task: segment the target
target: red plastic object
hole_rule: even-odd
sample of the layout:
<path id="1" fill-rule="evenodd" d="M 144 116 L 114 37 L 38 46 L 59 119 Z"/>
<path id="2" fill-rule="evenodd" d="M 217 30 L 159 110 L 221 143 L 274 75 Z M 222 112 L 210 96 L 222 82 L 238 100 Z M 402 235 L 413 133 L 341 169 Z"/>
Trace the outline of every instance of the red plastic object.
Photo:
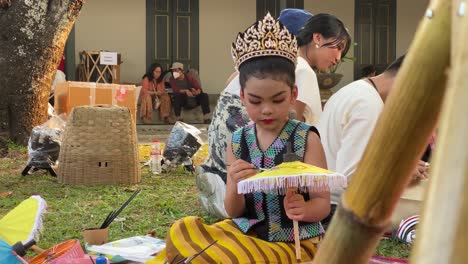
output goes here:
<path id="1" fill-rule="evenodd" d="M 84 259 L 85 255 L 84 251 L 81 247 L 79 240 L 69 240 L 62 243 L 56 245 L 37 256 L 30 260 L 29 264 L 53 264 L 68 263 L 72 263 L 72 259 Z M 90 261 L 88 258 L 88 264 Z"/>

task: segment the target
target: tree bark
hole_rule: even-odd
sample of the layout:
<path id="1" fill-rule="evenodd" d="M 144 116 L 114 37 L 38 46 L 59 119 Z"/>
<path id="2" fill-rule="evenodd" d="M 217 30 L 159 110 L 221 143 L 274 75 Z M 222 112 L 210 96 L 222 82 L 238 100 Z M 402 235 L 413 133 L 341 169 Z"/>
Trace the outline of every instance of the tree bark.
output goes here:
<path id="1" fill-rule="evenodd" d="M 51 86 L 70 31 L 82 7 L 84 0 L 42 0 L 38 1 L 26 0 L 10 0 L 0 6 L 0 55 L 0 116 L 5 118 L 0 125 L 9 132 L 10 137 L 15 143 L 26 144 L 33 127 L 41 124 L 47 120 L 48 99 Z"/>

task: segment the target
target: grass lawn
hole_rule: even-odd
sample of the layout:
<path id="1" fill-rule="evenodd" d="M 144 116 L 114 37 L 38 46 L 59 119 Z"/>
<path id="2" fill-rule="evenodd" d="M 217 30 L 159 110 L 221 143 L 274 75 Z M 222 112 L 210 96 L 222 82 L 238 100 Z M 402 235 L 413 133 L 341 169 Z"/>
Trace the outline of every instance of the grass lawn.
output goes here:
<path id="1" fill-rule="evenodd" d="M 0 158 L 0 194 L 7 192 L 13 193 L 6 197 L 0 197 L 0 217 L 33 194 L 39 194 L 48 202 L 48 208 L 44 218 L 44 230 L 38 245 L 42 248 L 48 248 L 60 242 L 70 239 L 82 239 L 81 231 L 86 228 L 97 227 L 101 224 L 110 211 L 118 209 L 136 189 L 142 189 L 140 193 L 119 216 L 126 219 L 121 222 L 114 222 L 109 226 L 109 241 L 137 235 L 143 235 L 153 230 L 157 237 L 164 238 L 171 224 L 176 220 L 184 216 L 195 215 L 202 217 L 208 224 L 218 220 L 205 214 L 198 201 L 194 176 L 182 169 L 168 174 L 154 175 L 148 173 L 146 168 L 142 169 L 142 182 L 134 185 L 91 186 L 76 186 L 59 184 L 55 178 L 43 172 L 37 172 L 24 178 L 20 174 L 27 161 L 26 148 L 10 144 L 9 152 L 6 157 Z M 383 240 L 375 252 L 380 255 L 398 257 L 408 257 L 410 248 L 403 244 L 390 240 Z"/>

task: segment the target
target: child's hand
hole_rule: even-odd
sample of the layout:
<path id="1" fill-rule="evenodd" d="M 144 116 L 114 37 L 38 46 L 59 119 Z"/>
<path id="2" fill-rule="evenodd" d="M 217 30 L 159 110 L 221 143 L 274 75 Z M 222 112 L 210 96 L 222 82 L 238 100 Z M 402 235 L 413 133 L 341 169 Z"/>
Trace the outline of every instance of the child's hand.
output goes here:
<path id="1" fill-rule="evenodd" d="M 237 185 L 237 183 L 256 174 L 257 172 L 253 165 L 254 164 L 252 164 L 240 159 L 239 159 L 235 161 L 228 167 L 228 168 L 227 172 L 233 183 Z"/>
<path id="2" fill-rule="evenodd" d="M 285 211 L 287 215 L 291 220 L 302 221 L 304 218 L 306 203 L 303 196 L 300 194 L 295 193 L 290 191 L 288 191 L 284 199 L 284 205 Z"/>

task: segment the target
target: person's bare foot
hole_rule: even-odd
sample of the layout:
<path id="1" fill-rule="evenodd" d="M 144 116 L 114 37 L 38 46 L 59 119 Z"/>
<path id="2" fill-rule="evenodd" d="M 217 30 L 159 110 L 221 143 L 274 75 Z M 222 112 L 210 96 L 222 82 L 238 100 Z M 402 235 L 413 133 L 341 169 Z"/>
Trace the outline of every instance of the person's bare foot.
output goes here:
<path id="1" fill-rule="evenodd" d="M 147 118 L 142 118 L 143 125 L 144 124 L 151 124 L 151 119 Z"/>
<path id="2" fill-rule="evenodd" d="M 167 124 L 174 124 L 175 123 L 172 117 L 169 116 L 164 118 L 164 122 Z"/>

